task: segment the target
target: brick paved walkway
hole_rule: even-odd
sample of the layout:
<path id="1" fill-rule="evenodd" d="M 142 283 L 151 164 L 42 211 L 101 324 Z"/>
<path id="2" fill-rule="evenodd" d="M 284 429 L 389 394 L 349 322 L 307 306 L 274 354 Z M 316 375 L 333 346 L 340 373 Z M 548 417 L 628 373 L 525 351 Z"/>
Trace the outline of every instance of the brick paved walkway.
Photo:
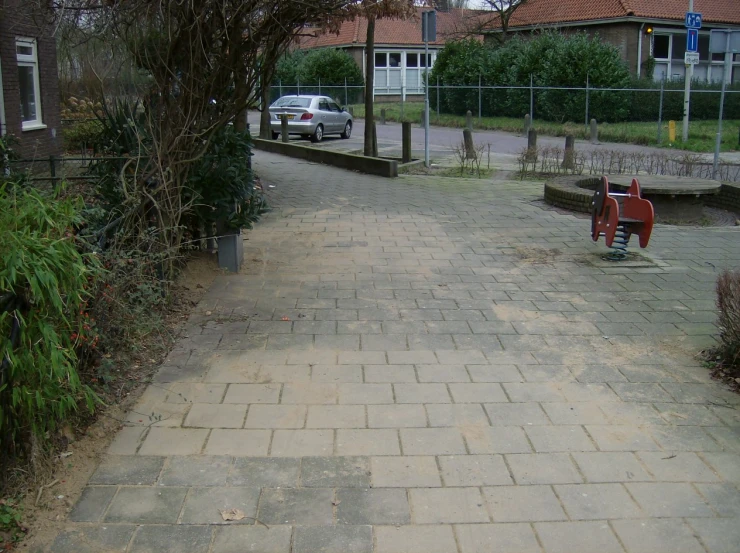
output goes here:
<path id="1" fill-rule="evenodd" d="M 740 399 L 711 380 L 692 354 L 711 341 L 716 271 L 740 262 L 739 229 L 680 229 L 658 226 L 646 257 L 631 268 L 601 262 L 604 245 L 589 242 L 589 221 L 541 208 L 541 184 L 514 182 L 462 182 L 414 177 L 385 180 L 258 153 L 255 166 L 267 183 L 274 211 L 249 235 L 244 274 L 219 277 L 191 319 L 186 332 L 114 442 L 52 549 L 53 553 L 111 551 L 193 553 L 612 553 L 737 553 L 740 547 Z M 239 509 L 247 518 L 224 523 L 220 509 Z"/>

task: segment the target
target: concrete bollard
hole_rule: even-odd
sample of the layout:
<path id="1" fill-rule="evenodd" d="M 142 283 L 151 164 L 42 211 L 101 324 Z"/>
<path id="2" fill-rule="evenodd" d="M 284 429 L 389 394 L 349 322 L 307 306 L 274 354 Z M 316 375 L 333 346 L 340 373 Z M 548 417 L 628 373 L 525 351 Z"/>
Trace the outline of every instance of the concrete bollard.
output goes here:
<path id="1" fill-rule="evenodd" d="M 423 109 L 420 116 L 420 126 L 421 128 L 425 128 L 425 112 Z"/>
<path id="2" fill-rule="evenodd" d="M 526 114 L 524 118 L 524 136 L 528 136 L 529 131 L 531 127 L 531 118 L 530 114 Z"/>
<path id="3" fill-rule="evenodd" d="M 283 114 L 281 117 L 281 137 L 283 143 L 289 143 L 288 122 L 287 115 Z"/>
<path id="4" fill-rule="evenodd" d="M 565 138 L 565 144 L 564 155 L 562 164 L 562 168 L 569 170 L 573 170 L 575 166 L 574 159 L 574 147 L 575 139 L 573 135 L 567 135 Z"/>
<path id="5" fill-rule="evenodd" d="M 668 123 L 669 138 L 669 142 L 674 143 L 676 140 L 676 122 L 672 120 L 671 119 Z"/>
<path id="6" fill-rule="evenodd" d="M 469 129 L 464 129 L 463 134 L 465 151 L 465 155 L 466 159 L 475 159 L 476 155 L 473 139 L 472 131 Z"/>
<path id="7" fill-rule="evenodd" d="M 411 139 L 411 122 L 402 122 L 402 163 L 407 163 L 411 162 L 412 158 Z"/>
<path id="8" fill-rule="evenodd" d="M 473 130 L 473 126 L 472 113 L 469 109 L 466 113 L 466 120 L 465 127 L 471 131 Z"/>
<path id="9" fill-rule="evenodd" d="M 598 143 L 598 130 L 597 123 L 596 119 L 591 119 L 590 124 L 590 141 L 593 145 Z"/>
<path id="10" fill-rule="evenodd" d="M 530 128 L 528 133 L 527 158 L 529 161 L 533 161 L 536 157 L 537 147 L 537 133 L 534 128 Z"/>
<path id="11" fill-rule="evenodd" d="M 385 108 L 384 108 L 380 110 L 380 123 L 381 125 L 385 125 L 386 123 L 386 112 Z"/>

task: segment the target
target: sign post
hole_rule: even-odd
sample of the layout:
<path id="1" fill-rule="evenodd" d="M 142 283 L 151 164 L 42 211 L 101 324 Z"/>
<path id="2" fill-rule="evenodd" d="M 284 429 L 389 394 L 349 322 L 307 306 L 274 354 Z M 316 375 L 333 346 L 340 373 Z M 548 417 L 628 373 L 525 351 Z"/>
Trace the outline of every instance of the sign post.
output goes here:
<path id="1" fill-rule="evenodd" d="M 424 76 L 425 84 L 424 120 L 425 138 L 425 167 L 429 168 L 430 164 L 429 147 L 429 64 L 428 43 L 436 41 L 436 11 L 424 11 L 422 14 L 422 39 L 425 45 L 424 64 L 425 72 Z"/>
<path id="2" fill-rule="evenodd" d="M 693 67 L 698 61 L 698 31 L 701 27 L 702 21 L 702 15 L 693 11 L 694 5 L 694 0 L 689 0 L 689 10 L 686 14 L 685 21 L 685 25 L 687 29 L 687 39 L 685 59 L 685 80 L 684 103 L 683 126 L 682 140 L 685 142 L 688 140 L 691 81 L 693 77 Z M 695 52 L 696 56 L 689 56 Z"/>

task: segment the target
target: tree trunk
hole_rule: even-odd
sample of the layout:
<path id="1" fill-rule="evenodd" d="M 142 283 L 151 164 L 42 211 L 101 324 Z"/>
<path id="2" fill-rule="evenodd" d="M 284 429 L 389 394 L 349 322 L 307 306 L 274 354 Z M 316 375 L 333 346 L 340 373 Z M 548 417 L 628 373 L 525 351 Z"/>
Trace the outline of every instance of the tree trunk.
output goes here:
<path id="1" fill-rule="evenodd" d="M 261 100 L 260 127 L 260 132 L 259 137 L 263 139 L 271 139 L 272 133 L 271 135 L 270 115 L 269 110 L 270 90 L 269 81 L 262 80 L 260 87 Z"/>
<path id="2" fill-rule="evenodd" d="M 375 17 L 368 17 L 367 25 L 366 48 L 366 68 L 365 91 L 365 117 L 364 140 L 364 156 L 377 157 L 377 151 L 373 147 L 373 128 L 374 122 L 373 107 L 374 77 L 374 41 L 375 21 Z"/>

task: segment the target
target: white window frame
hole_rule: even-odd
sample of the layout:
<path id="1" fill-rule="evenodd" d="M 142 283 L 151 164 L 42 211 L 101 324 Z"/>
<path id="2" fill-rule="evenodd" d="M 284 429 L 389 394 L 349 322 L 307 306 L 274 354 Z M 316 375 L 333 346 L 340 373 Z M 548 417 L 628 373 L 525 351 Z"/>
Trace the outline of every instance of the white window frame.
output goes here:
<path id="1" fill-rule="evenodd" d="M 36 105 L 36 118 L 32 120 L 22 121 L 22 130 L 27 131 L 46 128 L 43 121 L 41 95 L 40 76 L 38 57 L 38 47 L 36 39 L 24 37 L 17 37 L 15 42 L 16 46 L 16 59 L 18 67 L 31 67 L 33 71 L 34 98 Z M 33 54 L 22 54 L 18 52 L 18 46 L 31 47 Z"/>
<path id="2" fill-rule="evenodd" d="M 412 68 L 407 68 L 407 54 L 418 54 L 418 64 L 420 64 L 424 55 L 424 50 L 415 48 L 409 49 L 396 49 L 380 48 L 375 50 L 375 54 L 382 54 L 386 55 L 386 67 L 375 67 L 376 75 L 382 71 L 386 76 L 385 80 L 386 86 L 374 85 L 374 96 L 395 95 L 401 95 L 404 100 L 407 95 L 417 96 L 424 93 L 423 86 L 423 79 L 422 75 L 427 71 L 431 71 L 436 61 L 437 49 L 429 50 L 430 63 L 429 67 L 423 67 L 419 66 Z M 390 71 L 400 71 L 401 81 L 400 87 L 392 87 L 389 85 L 390 81 Z M 418 83 L 413 83 L 407 82 L 407 69 L 418 69 Z M 401 58 L 401 63 L 394 68 L 389 65 L 389 54 L 400 54 Z"/>
<path id="3" fill-rule="evenodd" d="M 650 45 L 650 55 L 653 56 L 657 63 L 668 67 L 666 77 L 670 81 L 673 77 L 673 69 L 675 64 L 685 71 L 683 61 L 672 57 L 674 40 L 686 41 L 686 30 L 671 28 L 656 28 L 651 36 Z M 657 35 L 662 36 L 668 36 L 669 40 L 668 47 L 668 58 L 658 58 L 654 56 L 654 40 Z M 713 68 L 723 68 L 724 64 L 724 60 L 713 60 L 710 53 L 709 59 L 700 61 L 699 66 L 706 68 L 706 82 L 712 82 Z M 732 77 L 740 68 L 740 61 L 733 61 L 731 64 L 731 74 L 726 76 L 728 84 L 733 82 Z M 699 34 L 703 36 L 709 35 L 709 31 L 700 31 Z"/>

